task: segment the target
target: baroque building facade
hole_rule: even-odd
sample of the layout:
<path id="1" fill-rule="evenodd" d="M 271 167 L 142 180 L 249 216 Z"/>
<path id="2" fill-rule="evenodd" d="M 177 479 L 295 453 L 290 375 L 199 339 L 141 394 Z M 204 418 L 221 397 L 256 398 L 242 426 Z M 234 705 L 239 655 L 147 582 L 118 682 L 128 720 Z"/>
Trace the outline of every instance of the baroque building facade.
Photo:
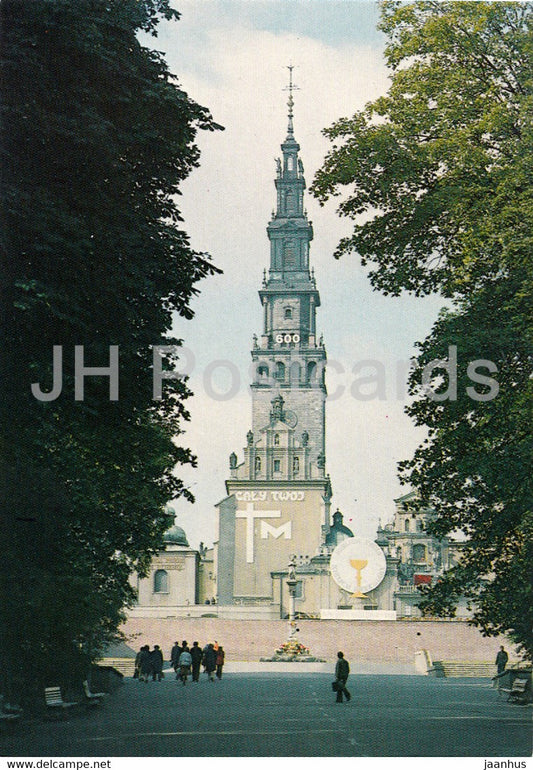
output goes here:
<path id="1" fill-rule="evenodd" d="M 358 602 L 359 609 L 354 611 L 354 600 L 349 591 L 341 589 L 332 576 L 331 559 L 339 545 L 358 540 L 350 529 L 344 525 L 342 512 L 336 509 L 324 541 L 313 554 L 295 553 L 296 609 L 298 617 L 325 618 L 417 619 L 421 617 L 419 586 L 433 583 L 448 569 L 457 564 L 461 557 L 461 543 L 447 538 L 438 540 L 427 532 L 427 525 L 435 513 L 430 509 L 420 508 L 416 492 L 411 492 L 395 500 L 395 513 L 391 520 L 383 526 L 379 524 L 375 541 L 384 554 L 386 567 L 383 579 Z M 147 577 L 141 578 L 134 573 L 130 579 L 138 594 L 137 604 L 129 611 L 130 617 L 150 617 L 155 618 L 184 617 L 282 618 L 288 616 L 289 598 L 286 580 L 288 575 L 287 564 L 270 570 L 272 592 L 268 602 L 242 601 L 242 597 L 234 597 L 233 604 L 218 603 L 216 565 L 218 547 L 206 548 L 201 542 L 198 549 L 190 548 L 184 529 L 174 524 L 163 536 L 163 550 L 153 558 Z M 459 601 L 456 618 L 466 618 L 471 614 L 464 601 Z"/>
<path id="2" fill-rule="evenodd" d="M 145 615 L 156 617 L 165 617 L 172 608 L 193 606 L 199 602 L 199 582 L 198 578 L 200 559 L 198 551 L 190 547 L 186 534 L 180 526 L 175 524 L 165 532 L 163 539 L 163 549 L 152 560 L 147 576 L 141 578 L 137 573 L 133 573 L 130 578 L 131 585 L 136 589 L 137 597 L 136 605 L 130 610 L 130 616 Z"/>
<path id="3" fill-rule="evenodd" d="M 376 541 L 388 556 L 393 557 L 397 563 L 397 572 L 396 585 L 393 595 L 394 608 L 399 618 L 414 618 L 422 616 L 418 605 L 420 598 L 419 586 L 431 584 L 460 561 L 462 547 L 461 542 L 450 538 L 443 538 L 439 540 L 427 532 L 427 527 L 434 515 L 433 509 L 419 507 L 417 491 L 412 491 L 395 500 L 395 513 L 393 519 L 383 527 L 378 527 Z M 464 600 L 460 600 L 457 609 L 457 617 L 468 617 L 470 613 Z"/>

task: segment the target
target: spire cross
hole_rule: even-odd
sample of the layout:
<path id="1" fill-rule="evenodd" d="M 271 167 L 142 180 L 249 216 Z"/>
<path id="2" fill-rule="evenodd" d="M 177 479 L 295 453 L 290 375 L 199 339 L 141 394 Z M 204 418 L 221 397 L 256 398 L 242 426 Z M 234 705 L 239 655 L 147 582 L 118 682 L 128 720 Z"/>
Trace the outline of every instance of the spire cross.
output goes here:
<path id="1" fill-rule="evenodd" d="M 288 113 L 289 123 L 289 132 L 292 133 L 293 131 L 293 126 L 292 122 L 293 114 L 293 107 L 294 103 L 293 96 L 293 90 L 299 90 L 299 87 L 293 84 L 293 79 L 292 75 L 294 67 L 295 66 L 291 64 L 286 66 L 289 71 L 289 85 L 282 90 L 289 91 L 289 96 L 287 104 L 289 109 Z"/>

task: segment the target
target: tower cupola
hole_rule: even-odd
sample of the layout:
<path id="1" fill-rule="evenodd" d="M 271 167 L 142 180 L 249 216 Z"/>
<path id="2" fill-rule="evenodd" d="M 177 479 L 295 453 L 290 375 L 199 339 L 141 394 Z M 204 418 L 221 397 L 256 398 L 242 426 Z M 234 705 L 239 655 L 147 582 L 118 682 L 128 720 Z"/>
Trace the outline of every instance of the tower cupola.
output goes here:
<path id="1" fill-rule="evenodd" d="M 273 217 L 267 228 L 267 232 L 271 243 L 270 279 L 274 281 L 281 280 L 297 280 L 301 282 L 310 282 L 309 265 L 309 244 L 313 237 L 313 231 L 304 209 L 303 200 L 305 187 L 304 168 L 299 154 L 300 146 L 294 136 L 293 113 L 294 101 L 293 97 L 292 64 L 289 68 L 290 74 L 288 108 L 288 127 L 286 139 L 281 145 L 282 157 L 277 159 L 277 175 L 275 181 L 277 193 L 277 202 Z"/>

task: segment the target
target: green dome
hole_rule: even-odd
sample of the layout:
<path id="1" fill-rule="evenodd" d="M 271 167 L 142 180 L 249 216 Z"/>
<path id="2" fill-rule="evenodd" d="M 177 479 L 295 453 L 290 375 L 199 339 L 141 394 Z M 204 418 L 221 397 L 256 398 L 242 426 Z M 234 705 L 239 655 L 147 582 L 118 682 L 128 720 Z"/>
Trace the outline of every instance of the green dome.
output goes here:
<path id="1" fill-rule="evenodd" d="M 174 525 L 166 531 L 163 537 L 163 541 L 168 544 L 180 545 L 184 546 L 189 547 L 189 545 L 185 531 L 178 525 Z"/>
<path id="2" fill-rule="evenodd" d="M 343 524 L 343 515 L 338 509 L 333 515 L 333 523 L 327 536 L 326 537 L 326 545 L 334 547 L 344 540 L 353 536 L 353 532 Z"/>

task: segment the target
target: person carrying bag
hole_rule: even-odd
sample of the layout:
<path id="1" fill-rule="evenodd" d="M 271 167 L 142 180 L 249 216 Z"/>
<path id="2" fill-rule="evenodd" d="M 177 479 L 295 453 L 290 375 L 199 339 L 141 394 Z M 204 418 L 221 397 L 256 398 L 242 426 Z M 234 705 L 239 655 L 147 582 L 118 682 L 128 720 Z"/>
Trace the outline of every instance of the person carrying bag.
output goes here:
<path id="1" fill-rule="evenodd" d="M 343 652 L 338 652 L 337 656 L 338 658 L 335 669 L 335 674 L 336 680 L 332 684 L 332 689 L 337 693 L 336 702 L 343 703 L 343 693 L 347 702 L 351 700 L 351 696 L 349 692 L 346 688 L 346 684 L 349 674 L 350 668 L 347 660 L 345 660 Z"/>

